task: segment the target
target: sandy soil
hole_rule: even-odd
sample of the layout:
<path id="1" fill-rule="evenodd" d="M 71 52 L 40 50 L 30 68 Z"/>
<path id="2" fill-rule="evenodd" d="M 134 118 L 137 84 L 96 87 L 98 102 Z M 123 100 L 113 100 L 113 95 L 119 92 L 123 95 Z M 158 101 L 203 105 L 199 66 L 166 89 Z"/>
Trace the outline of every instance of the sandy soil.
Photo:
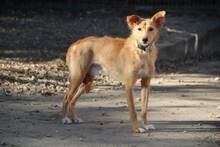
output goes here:
<path id="1" fill-rule="evenodd" d="M 213 62 L 200 62 L 196 66 L 192 66 L 183 71 L 178 73 L 160 74 L 152 81 L 152 93 L 150 94 L 149 123 L 156 125 L 156 130 L 143 134 L 132 134 L 130 124 L 124 92 L 122 85 L 116 88 L 112 88 L 111 84 L 100 84 L 94 87 L 91 93 L 81 97 L 77 105 L 79 114 L 85 122 L 81 124 L 63 125 L 61 122 L 61 107 L 62 93 L 55 96 L 0 96 L 0 146 L 41 147 L 50 147 L 95 146 L 93 147 L 102 146 L 112 147 L 115 146 L 139 146 L 172 147 L 218 147 L 220 144 L 220 105 L 219 98 L 220 96 L 219 61 Z M 140 104 L 139 100 L 140 86 L 138 82 L 134 90 L 136 98 L 136 109 L 140 112 Z"/>

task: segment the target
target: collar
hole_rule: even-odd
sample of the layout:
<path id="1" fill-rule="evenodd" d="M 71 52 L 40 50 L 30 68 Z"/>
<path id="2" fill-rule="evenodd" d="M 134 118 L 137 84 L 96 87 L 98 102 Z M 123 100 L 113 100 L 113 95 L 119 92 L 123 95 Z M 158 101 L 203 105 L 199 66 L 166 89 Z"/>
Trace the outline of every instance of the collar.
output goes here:
<path id="1" fill-rule="evenodd" d="M 151 51 L 151 44 L 149 44 L 146 46 L 145 46 L 138 44 L 137 47 L 142 50 L 146 52 L 149 51 Z"/>

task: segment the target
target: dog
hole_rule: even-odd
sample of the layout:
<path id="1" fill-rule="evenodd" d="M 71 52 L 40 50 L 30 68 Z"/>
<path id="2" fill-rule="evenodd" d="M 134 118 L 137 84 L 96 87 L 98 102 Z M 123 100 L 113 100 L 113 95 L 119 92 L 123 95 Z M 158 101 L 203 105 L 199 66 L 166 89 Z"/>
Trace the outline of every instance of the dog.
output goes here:
<path id="1" fill-rule="evenodd" d="M 63 100 L 63 109 L 64 117 L 61 121 L 65 124 L 76 123 L 80 123 L 82 120 L 76 116 L 74 108 L 77 100 L 83 92 L 89 93 L 93 81 L 100 69 L 104 69 L 112 75 L 122 80 L 125 85 L 125 91 L 127 98 L 128 109 L 129 111 L 132 129 L 136 133 L 142 133 L 146 132 L 150 129 L 154 129 L 153 125 L 147 125 L 147 114 L 148 100 L 150 89 L 150 81 L 155 72 L 155 64 L 158 54 L 158 49 L 155 44 L 158 41 L 161 27 L 165 24 L 165 11 L 159 11 L 150 18 L 145 19 L 135 15 L 127 16 L 127 22 L 128 26 L 131 31 L 129 38 L 115 38 L 106 36 L 102 37 L 91 36 L 77 41 L 69 46 L 66 56 L 66 61 L 69 71 L 69 86 Z M 141 117 L 143 126 L 138 128 L 137 121 L 137 117 L 134 104 L 134 99 L 132 91 L 135 84 L 138 79 L 141 79 Z"/>

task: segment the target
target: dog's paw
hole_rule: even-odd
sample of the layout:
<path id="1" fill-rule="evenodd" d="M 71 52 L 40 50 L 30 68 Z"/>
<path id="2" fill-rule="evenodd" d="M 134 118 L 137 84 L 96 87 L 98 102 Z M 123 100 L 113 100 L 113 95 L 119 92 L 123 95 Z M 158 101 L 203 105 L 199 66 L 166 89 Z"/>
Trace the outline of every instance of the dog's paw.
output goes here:
<path id="1" fill-rule="evenodd" d="M 138 133 L 148 133 L 146 132 L 150 131 L 157 129 L 153 126 L 155 125 L 146 125 L 146 126 L 139 128 L 137 128 L 135 132 Z"/>
<path id="2" fill-rule="evenodd" d="M 151 125 L 148 125 L 144 126 L 145 130 L 147 131 L 151 131 L 156 129 L 155 126 L 150 124 Z"/>
<path id="3" fill-rule="evenodd" d="M 136 133 L 146 133 L 146 129 L 144 128 L 137 128 L 136 131 Z"/>
<path id="4" fill-rule="evenodd" d="M 77 123 L 83 123 L 84 122 L 81 118 L 77 117 L 76 116 L 73 120 L 73 123 L 79 124 Z"/>
<path id="5" fill-rule="evenodd" d="M 62 123 L 65 124 L 69 124 L 73 123 L 72 119 L 68 118 L 70 117 L 65 116 L 62 120 Z"/>

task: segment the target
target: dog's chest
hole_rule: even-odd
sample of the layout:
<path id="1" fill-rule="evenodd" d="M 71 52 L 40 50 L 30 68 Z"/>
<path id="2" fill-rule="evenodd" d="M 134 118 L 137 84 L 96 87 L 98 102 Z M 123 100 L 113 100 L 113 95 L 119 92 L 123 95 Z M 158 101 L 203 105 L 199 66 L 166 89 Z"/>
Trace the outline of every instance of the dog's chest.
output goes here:
<path id="1" fill-rule="evenodd" d="M 140 61 L 140 63 L 138 72 L 138 76 L 141 78 L 145 77 L 149 75 L 149 69 L 148 64 L 146 60 L 144 60 Z"/>

